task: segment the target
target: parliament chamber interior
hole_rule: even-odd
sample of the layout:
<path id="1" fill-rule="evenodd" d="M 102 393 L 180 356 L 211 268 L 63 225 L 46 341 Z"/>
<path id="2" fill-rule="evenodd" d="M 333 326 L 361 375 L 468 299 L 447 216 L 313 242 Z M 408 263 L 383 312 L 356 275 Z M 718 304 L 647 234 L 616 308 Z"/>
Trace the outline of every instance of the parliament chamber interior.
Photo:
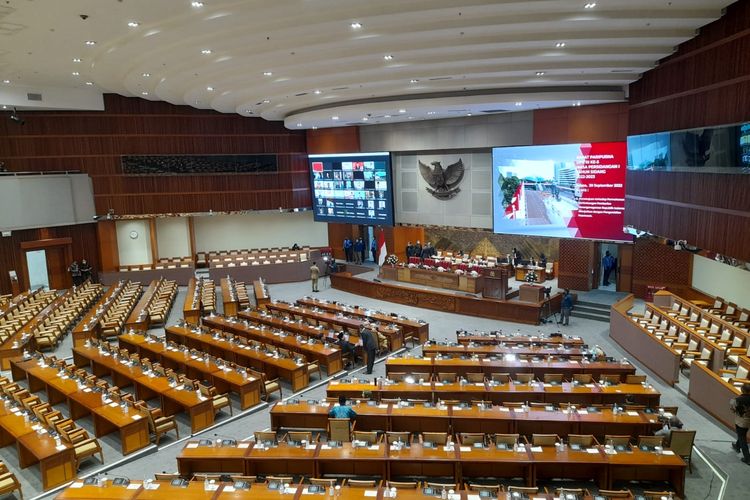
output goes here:
<path id="1" fill-rule="evenodd" d="M 176 495 L 195 500 L 285 499 L 602 500 L 745 499 L 750 488 L 750 196 L 750 0 L 351 1 L 8 0 L 0 8 L 0 326 L 0 496 L 19 498 L 158 500 Z"/>

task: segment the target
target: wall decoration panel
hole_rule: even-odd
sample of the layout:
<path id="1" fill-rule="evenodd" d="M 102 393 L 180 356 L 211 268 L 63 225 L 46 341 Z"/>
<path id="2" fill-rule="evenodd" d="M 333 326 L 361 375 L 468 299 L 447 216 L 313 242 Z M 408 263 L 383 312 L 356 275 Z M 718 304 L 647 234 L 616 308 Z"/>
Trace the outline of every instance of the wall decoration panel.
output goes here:
<path id="1" fill-rule="evenodd" d="M 592 271 L 595 258 L 595 243 L 589 240 L 560 239 L 559 246 L 558 287 L 574 290 L 587 291 L 591 289 L 592 283 Z"/>
<path id="2" fill-rule="evenodd" d="M 685 251 L 676 251 L 672 248 L 657 242 L 640 239 L 634 243 L 633 258 L 633 286 L 632 291 L 636 297 L 645 298 L 649 286 L 665 286 L 676 293 L 682 288 L 691 286 L 691 281 L 692 254 Z"/>

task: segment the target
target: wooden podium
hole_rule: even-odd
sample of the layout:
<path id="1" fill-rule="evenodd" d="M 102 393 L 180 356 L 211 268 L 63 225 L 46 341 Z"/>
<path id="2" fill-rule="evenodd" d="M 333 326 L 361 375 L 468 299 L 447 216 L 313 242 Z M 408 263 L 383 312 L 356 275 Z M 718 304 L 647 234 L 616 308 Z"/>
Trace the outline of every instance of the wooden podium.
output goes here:
<path id="1" fill-rule="evenodd" d="M 508 289 L 508 282 L 510 271 L 504 268 L 497 269 L 488 269 L 484 274 L 484 284 L 482 292 L 482 296 L 485 298 L 491 298 L 503 300 L 506 300 Z"/>
<path id="2" fill-rule="evenodd" d="M 525 284 L 519 286 L 519 300 L 526 302 L 542 302 L 544 297 L 544 287 L 536 285 L 529 285 Z"/>

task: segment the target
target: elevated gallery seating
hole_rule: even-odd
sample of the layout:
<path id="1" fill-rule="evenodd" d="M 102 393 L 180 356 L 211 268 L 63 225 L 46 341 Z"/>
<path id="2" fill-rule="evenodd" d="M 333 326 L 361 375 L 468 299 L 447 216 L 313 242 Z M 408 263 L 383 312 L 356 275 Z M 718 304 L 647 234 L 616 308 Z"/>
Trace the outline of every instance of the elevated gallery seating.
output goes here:
<path id="1" fill-rule="evenodd" d="M 251 249 L 225 250 L 205 252 L 198 252 L 196 262 L 199 267 L 232 267 L 254 265 L 262 265 L 286 263 L 301 262 L 310 260 L 310 253 L 311 247 L 305 246 L 298 250 L 293 250 L 290 248 L 269 248 Z"/>
<path id="2" fill-rule="evenodd" d="M 79 319 L 103 293 L 103 285 L 87 283 L 71 289 L 48 311 L 39 315 L 44 317 L 37 317 L 37 324 L 33 331 L 36 342 L 37 349 L 54 349 L 62 339 L 72 328 Z"/>

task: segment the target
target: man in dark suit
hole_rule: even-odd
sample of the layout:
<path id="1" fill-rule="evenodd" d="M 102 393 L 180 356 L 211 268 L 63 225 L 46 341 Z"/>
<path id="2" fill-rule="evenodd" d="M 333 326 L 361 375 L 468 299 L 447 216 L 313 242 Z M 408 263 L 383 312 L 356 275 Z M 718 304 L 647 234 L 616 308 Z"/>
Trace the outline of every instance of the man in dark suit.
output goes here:
<path id="1" fill-rule="evenodd" d="M 419 240 L 418 239 L 413 247 L 413 256 L 421 258 L 422 250 L 422 246 Z"/>
<path id="2" fill-rule="evenodd" d="M 368 323 L 360 326 L 360 338 L 362 342 L 362 345 L 367 357 L 367 367 L 366 374 L 372 374 L 374 363 L 376 356 L 378 344 L 377 336 L 371 329 Z"/>

